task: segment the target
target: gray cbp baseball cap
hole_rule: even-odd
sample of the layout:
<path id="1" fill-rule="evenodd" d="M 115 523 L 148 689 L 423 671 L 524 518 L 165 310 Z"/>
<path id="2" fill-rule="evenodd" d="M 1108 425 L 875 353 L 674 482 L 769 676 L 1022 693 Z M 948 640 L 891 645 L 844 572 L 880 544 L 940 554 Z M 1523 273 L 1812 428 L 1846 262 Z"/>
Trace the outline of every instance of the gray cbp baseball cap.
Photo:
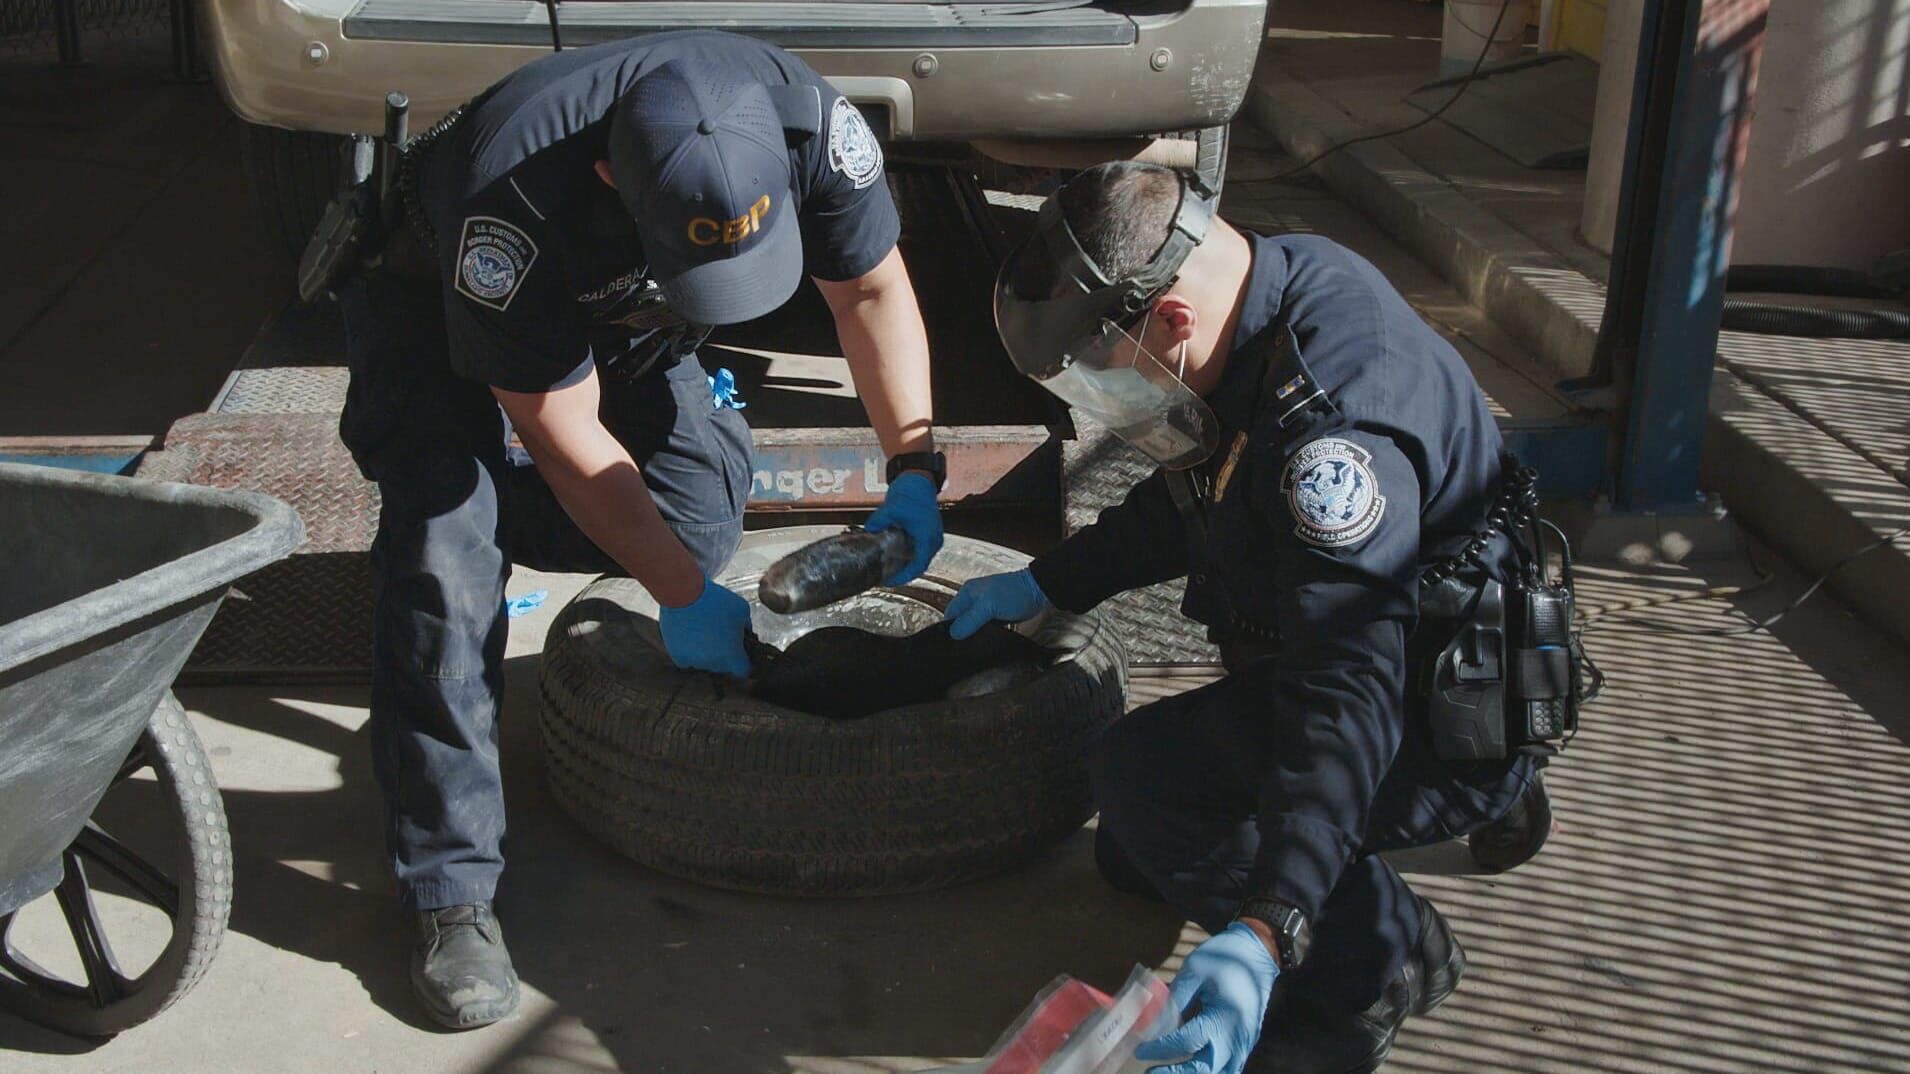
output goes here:
<path id="1" fill-rule="evenodd" d="M 651 274 L 674 311 L 690 321 L 707 325 L 732 324 L 761 317 L 786 303 L 801 283 L 804 261 L 789 154 L 781 120 L 768 89 L 748 75 L 725 66 L 672 61 L 645 74 L 616 102 L 609 132 L 609 160 L 620 197 L 639 225 Z"/>

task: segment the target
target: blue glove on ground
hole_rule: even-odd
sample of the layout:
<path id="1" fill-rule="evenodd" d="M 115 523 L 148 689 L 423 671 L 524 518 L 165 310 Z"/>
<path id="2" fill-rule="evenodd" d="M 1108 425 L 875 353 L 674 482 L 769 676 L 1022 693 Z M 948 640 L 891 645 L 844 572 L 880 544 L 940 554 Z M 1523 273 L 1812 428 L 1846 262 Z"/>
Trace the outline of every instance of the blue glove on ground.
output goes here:
<path id="1" fill-rule="evenodd" d="M 909 535 L 914 545 L 914 558 L 902 569 L 884 580 L 885 585 L 901 585 L 921 575 L 943 545 L 944 537 L 942 521 L 937 505 L 937 493 L 934 482 L 922 473 L 900 474 L 890 485 L 883 505 L 869 517 L 864 527 L 867 531 L 878 533 L 897 526 Z"/>
<path id="2" fill-rule="evenodd" d="M 1265 942 L 1247 925 L 1236 922 L 1189 953 L 1170 989 L 1170 1008 L 1184 1012 L 1198 999 L 1201 1011 L 1179 1027 L 1136 1048 L 1135 1058 L 1145 1061 L 1162 1061 L 1190 1057 L 1177 1065 L 1151 1067 L 1152 1074 L 1239 1074 L 1258 1039 L 1270 996 L 1280 968 Z"/>
<path id="3" fill-rule="evenodd" d="M 742 640 L 751 624 L 749 605 L 744 599 L 715 582 L 705 579 L 701 593 L 691 604 L 677 608 L 663 607 L 658 618 L 666 653 L 678 667 L 722 673 L 737 678 L 747 678 L 752 671 Z"/>
<path id="4" fill-rule="evenodd" d="M 719 368 L 715 374 L 706 376 L 712 395 L 712 409 L 726 408 L 737 410 L 745 409 L 749 405 L 740 399 L 737 383 L 733 372 L 727 368 Z"/>
<path id="5" fill-rule="evenodd" d="M 1051 606 L 1049 601 L 1028 569 L 976 578 L 964 584 L 946 610 L 944 620 L 953 622 L 950 633 L 955 640 L 966 639 L 991 621 L 1020 622 L 1040 614 Z"/>

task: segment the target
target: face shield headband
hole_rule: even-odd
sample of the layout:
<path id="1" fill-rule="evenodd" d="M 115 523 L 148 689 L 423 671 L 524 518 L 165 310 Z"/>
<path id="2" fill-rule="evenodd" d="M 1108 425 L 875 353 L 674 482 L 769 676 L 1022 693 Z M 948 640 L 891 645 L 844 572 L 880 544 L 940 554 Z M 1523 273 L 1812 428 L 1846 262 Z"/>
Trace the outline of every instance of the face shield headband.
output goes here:
<path id="1" fill-rule="evenodd" d="M 1216 204 L 1212 193 L 1182 176 L 1180 202 L 1166 241 L 1146 266 L 1127 279 L 1111 280 L 1079 245 L 1056 198 L 1050 198 L 1038 217 L 1036 232 L 1006 261 L 996 284 L 995 309 L 998 330 L 1016 368 L 1166 466 L 1179 469 L 1195 465 L 1211 455 L 1217 443 L 1217 422 L 1205 403 L 1190 391 L 1170 367 L 1141 343 L 1147 315 L 1155 301 L 1173 285 L 1187 256 L 1205 238 Z"/>

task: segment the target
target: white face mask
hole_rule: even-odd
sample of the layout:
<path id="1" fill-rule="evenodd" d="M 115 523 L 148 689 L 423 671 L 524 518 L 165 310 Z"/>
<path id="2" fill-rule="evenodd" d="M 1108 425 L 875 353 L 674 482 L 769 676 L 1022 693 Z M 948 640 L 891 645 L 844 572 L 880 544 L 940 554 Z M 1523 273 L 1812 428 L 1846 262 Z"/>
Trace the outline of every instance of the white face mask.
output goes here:
<path id="1" fill-rule="evenodd" d="M 1151 310 L 1133 335 L 1104 320 L 1098 343 L 1079 349 L 1072 364 L 1038 381 L 1051 392 L 1079 408 L 1167 468 L 1179 469 L 1197 465 L 1211 455 L 1218 442 L 1218 424 L 1205 402 L 1141 342 L 1151 320 Z M 1184 375 L 1187 344 L 1180 345 L 1179 370 Z"/>

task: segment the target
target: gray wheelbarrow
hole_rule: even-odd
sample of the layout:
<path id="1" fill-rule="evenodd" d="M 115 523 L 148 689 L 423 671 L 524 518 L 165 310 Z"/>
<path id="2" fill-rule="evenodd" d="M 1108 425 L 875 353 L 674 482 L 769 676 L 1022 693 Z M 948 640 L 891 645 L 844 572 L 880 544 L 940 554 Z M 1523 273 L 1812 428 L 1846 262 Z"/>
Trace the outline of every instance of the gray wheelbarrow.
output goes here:
<path id="1" fill-rule="evenodd" d="M 87 1036 L 107 1036 L 148 1020 L 190 990 L 217 951 L 230 907 L 231 856 L 222 804 L 200 743 L 169 688 L 233 581 L 292 552 L 303 539 L 303 524 L 290 508 L 268 496 L 0 463 L 0 1006 L 51 1028 Z M 137 962 L 116 955 L 110 923 L 139 923 Z M 171 935 L 160 945 L 140 915 L 167 919 Z M 130 821 L 124 839 L 94 820 L 109 813 Z M 104 799 L 130 795 L 129 808 L 103 809 Z M 51 892 L 58 912 L 30 904 Z"/>

